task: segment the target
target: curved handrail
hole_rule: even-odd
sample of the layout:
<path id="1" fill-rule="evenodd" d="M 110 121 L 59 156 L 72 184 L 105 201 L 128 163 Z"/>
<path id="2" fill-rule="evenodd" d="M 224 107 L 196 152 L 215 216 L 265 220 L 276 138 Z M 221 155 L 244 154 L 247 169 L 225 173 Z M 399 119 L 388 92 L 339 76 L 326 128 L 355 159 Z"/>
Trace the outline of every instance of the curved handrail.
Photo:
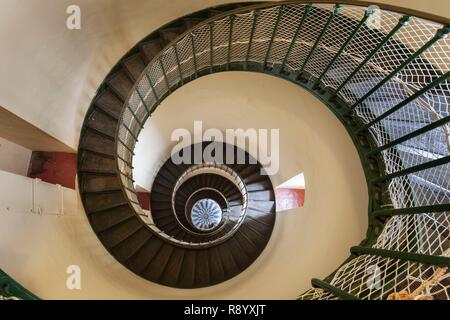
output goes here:
<path id="1" fill-rule="evenodd" d="M 10 277 L 10 276 L 0 269 L 0 300 L 39 300 L 39 297 L 38 297 L 26 289 L 17 282 Z"/>
<path id="2" fill-rule="evenodd" d="M 449 19 L 424 14 L 411 10 L 380 4 L 384 19 L 380 29 L 366 26 L 370 13 L 365 2 L 341 1 L 336 6 L 334 1 L 317 1 L 308 5 L 303 0 L 255 5 L 220 14 L 203 22 L 178 37 L 158 54 L 145 69 L 128 97 L 120 118 L 128 123 L 135 136 L 139 134 L 142 125 L 161 101 L 175 89 L 196 78 L 215 72 L 230 70 L 241 70 L 262 72 L 284 78 L 302 86 L 321 99 L 341 120 L 354 141 L 362 162 L 369 189 L 369 228 L 367 238 L 363 243 L 367 246 L 378 246 L 377 239 L 389 216 L 408 214 L 428 214 L 431 209 L 440 212 L 450 211 L 448 199 L 428 198 L 414 190 L 416 184 L 423 184 L 440 192 L 447 187 L 448 182 L 433 183 L 423 178 L 420 173 L 427 170 L 444 169 L 449 162 L 449 155 L 443 151 L 419 150 L 406 146 L 412 155 L 418 154 L 433 161 L 401 157 L 400 143 L 438 131 L 447 141 L 450 134 L 446 124 L 450 121 L 445 100 L 448 95 L 448 52 L 445 38 L 449 31 Z M 120 172 L 125 193 L 132 199 L 133 188 L 126 177 L 131 174 L 132 151 L 135 141 L 120 125 L 117 131 L 116 147 L 117 153 L 117 167 Z M 412 108 L 426 121 L 417 122 L 400 137 L 391 126 L 392 116 L 407 107 Z M 279 32 L 288 30 L 282 15 L 286 12 L 292 17 L 302 17 L 287 36 L 277 36 Z M 387 100 L 374 108 L 374 93 L 394 91 L 396 100 Z M 322 24 L 316 28 L 301 29 L 311 11 L 321 17 L 317 18 Z M 335 44 L 326 38 L 335 22 L 339 26 L 345 25 Z M 352 259 L 345 267 L 374 255 L 374 251 L 362 249 L 357 253 L 371 252 L 358 258 L 353 252 Z M 233 32 L 233 26 L 244 20 L 248 23 L 239 26 L 248 31 L 239 38 Z M 263 35 L 255 29 L 262 16 L 268 26 Z M 332 283 L 338 283 L 345 269 L 340 269 L 328 278 Z M 284 51 L 275 58 L 270 56 L 274 45 L 284 46 Z M 359 36 L 371 42 L 365 48 L 352 42 Z M 256 58 L 251 55 L 253 47 L 266 45 Z M 343 60 L 351 70 L 336 71 Z M 397 50 L 394 55 L 383 52 L 385 46 Z M 316 280 L 314 286 L 324 285 L 329 292 L 333 288 Z M 401 260 L 402 255 L 394 251 L 392 255 Z M 307 53 L 296 52 L 301 46 Z M 394 209 L 383 209 L 390 204 Z M 338 295 L 340 290 L 332 292 Z M 295 54 L 296 60 L 290 59 Z"/>
<path id="3" fill-rule="evenodd" d="M 244 220 L 247 208 L 248 208 L 248 192 L 244 182 L 242 180 L 231 168 L 225 165 L 213 162 L 215 163 L 211 163 L 197 164 L 187 169 L 176 181 L 172 195 L 172 210 L 179 225 L 186 231 L 192 233 L 189 229 L 185 228 L 176 215 L 175 200 L 175 196 L 177 191 L 184 182 L 195 176 L 203 173 L 207 170 L 213 169 L 215 174 L 221 175 L 234 184 L 242 195 L 243 202 L 240 215 L 234 226 L 227 234 L 206 243 L 203 245 L 212 246 L 221 243 L 232 237 Z M 205 235 L 200 233 L 193 233 L 199 235 Z"/>
<path id="4" fill-rule="evenodd" d="M 159 229 L 157 225 L 153 223 L 145 223 L 153 233 L 168 242 L 174 245 L 184 247 L 195 249 L 202 249 L 218 245 L 226 241 L 236 233 L 245 219 L 246 213 L 248 206 L 248 192 L 244 182 L 242 180 L 231 168 L 222 164 L 212 163 L 205 163 L 192 166 L 185 171 L 178 179 L 174 187 L 174 190 L 172 194 L 172 208 L 176 220 L 181 228 L 190 233 L 194 233 L 183 226 L 176 215 L 175 206 L 175 196 L 176 192 L 183 182 L 195 175 L 200 174 L 205 170 L 218 170 L 217 173 L 231 179 L 230 181 L 238 188 L 242 195 L 243 203 L 241 210 L 241 214 L 232 228 L 224 235 L 216 239 L 203 242 L 196 242 L 179 240 Z M 147 216 L 137 201 L 129 203 L 134 209 L 136 213 L 139 217 Z M 201 236 L 205 234 L 197 234 Z"/>

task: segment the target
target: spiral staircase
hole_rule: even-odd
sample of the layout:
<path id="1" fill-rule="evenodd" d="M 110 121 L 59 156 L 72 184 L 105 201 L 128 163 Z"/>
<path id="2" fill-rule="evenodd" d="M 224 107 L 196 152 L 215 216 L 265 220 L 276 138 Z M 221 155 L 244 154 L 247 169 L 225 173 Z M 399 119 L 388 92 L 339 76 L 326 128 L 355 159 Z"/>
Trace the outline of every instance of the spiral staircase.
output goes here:
<path id="1" fill-rule="evenodd" d="M 271 182 L 267 175 L 262 174 L 262 168 L 258 163 L 248 165 L 240 164 L 228 165 L 212 163 L 193 164 L 195 145 L 179 151 L 184 154 L 189 153 L 189 164 L 175 165 L 170 157 L 160 169 L 153 183 L 151 194 L 151 215 L 154 226 L 176 241 L 160 249 L 144 273 L 135 269 L 131 269 L 149 280 L 174 287 L 187 288 L 204 287 L 222 282 L 238 274 L 248 267 L 260 254 L 269 240 L 275 221 L 275 209 L 274 194 Z M 214 144 L 216 148 L 222 148 L 223 152 L 227 152 L 227 145 L 221 143 L 203 143 L 200 151 Z M 155 272 L 163 271 L 162 265 L 168 267 L 165 273 L 155 277 L 151 275 L 153 268 Z M 249 154 L 245 153 L 246 163 L 252 162 Z M 238 148 L 228 145 L 237 156 Z"/>
<path id="2" fill-rule="evenodd" d="M 109 183 L 111 176 L 91 172 L 80 175 L 80 185 L 84 191 L 85 203 L 92 227 L 106 248 L 125 266 L 145 279 L 165 285 L 180 288 L 195 288 L 213 285 L 224 281 L 240 273 L 252 263 L 262 251 L 269 240 L 275 220 L 274 192 L 269 177 L 261 173 L 263 169 L 259 164 L 247 165 L 237 164 L 231 167 L 223 164 L 187 164 L 175 165 L 170 157 L 160 169 L 153 183 L 151 194 L 151 220 L 142 212 L 137 215 L 125 201 L 120 190 L 114 190 Z M 194 223 L 196 212 L 193 207 L 201 201 L 208 201 L 218 206 L 220 218 L 215 223 L 204 228 Z M 208 220 L 212 213 L 202 207 L 202 215 Z M 204 142 L 202 150 L 211 144 Z M 247 164 L 251 156 L 246 153 Z M 187 148 L 179 152 L 188 153 Z M 135 206 L 139 206 L 139 202 L 132 202 Z M 226 145 L 219 146 L 226 151 Z"/>
<path id="3" fill-rule="evenodd" d="M 450 162 L 449 54 L 449 19 L 391 6 L 380 5 L 376 8 L 357 1 L 313 1 L 280 2 L 232 4 L 204 10 L 176 20 L 158 29 L 134 46 L 116 65 L 101 85 L 86 116 L 80 139 L 78 162 L 79 186 L 85 210 L 94 231 L 106 249 L 124 266 L 147 280 L 178 288 L 197 288 L 220 283 L 240 273 L 256 259 L 268 242 L 275 221 L 273 188 L 269 178 L 261 173 L 259 164 L 230 165 L 217 163 L 175 164 L 169 158 L 162 166 L 152 186 L 150 215 L 140 207 L 133 179 L 133 154 L 140 131 L 161 102 L 178 88 L 200 77 L 214 73 L 234 70 L 264 73 L 285 79 L 302 87 L 321 100 L 345 126 L 358 152 L 366 176 L 369 193 L 368 216 L 369 225 L 365 240 L 350 249 L 350 256 L 340 267 L 323 280 L 312 279 L 312 289 L 300 295 L 298 299 L 450 299 L 450 216 Z M 194 221 L 196 213 L 207 221 L 202 225 Z"/>

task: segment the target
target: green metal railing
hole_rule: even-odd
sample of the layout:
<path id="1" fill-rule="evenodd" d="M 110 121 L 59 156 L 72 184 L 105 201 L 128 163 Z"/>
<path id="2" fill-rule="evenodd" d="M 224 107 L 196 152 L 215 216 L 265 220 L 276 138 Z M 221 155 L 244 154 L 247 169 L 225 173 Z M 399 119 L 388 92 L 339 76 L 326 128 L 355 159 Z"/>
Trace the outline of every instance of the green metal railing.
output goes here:
<path id="1" fill-rule="evenodd" d="M 437 299 L 450 299 L 448 285 L 435 276 L 447 277 L 441 268 L 449 267 L 450 157 L 449 57 L 450 51 L 448 19 L 423 15 L 414 11 L 380 5 L 378 11 L 364 3 L 345 1 L 334 3 L 330 1 L 290 1 L 254 5 L 220 14 L 201 23 L 177 38 L 149 63 L 127 99 L 121 117 L 122 125 L 118 131 L 116 141 L 117 165 L 125 192 L 136 212 L 141 214 L 130 173 L 132 169 L 133 151 L 143 125 L 166 97 L 184 84 L 211 73 L 232 70 L 258 72 L 280 77 L 303 87 L 323 101 L 344 125 L 357 148 L 367 180 L 369 193 L 369 226 L 366 239 L 357 247 L 352 248 L 350 258 L 337 270 L 324 280 L 312 280 L 313 288 L 300 297 L 306 299 L 385 299 L 391 292 L 411 291 L 421 283 L 427 295 Z M 375 267 L 381 279 L 381 286 L 366 286 L 371 268 Z M 248 33 L 238 32 L 240 22 L 248 25 Z M 226 54 L 215 54 L 226 47 Z M 224 40 L 216 35 L 228 33 Z"/>
<path id="2" fill-rule="evenodd" d="M 17 282 L 10 277 L 4 272 L 0 269 L 0 300 L 39 300 L 39 298 L 29 291 L 23 287 Z"/>

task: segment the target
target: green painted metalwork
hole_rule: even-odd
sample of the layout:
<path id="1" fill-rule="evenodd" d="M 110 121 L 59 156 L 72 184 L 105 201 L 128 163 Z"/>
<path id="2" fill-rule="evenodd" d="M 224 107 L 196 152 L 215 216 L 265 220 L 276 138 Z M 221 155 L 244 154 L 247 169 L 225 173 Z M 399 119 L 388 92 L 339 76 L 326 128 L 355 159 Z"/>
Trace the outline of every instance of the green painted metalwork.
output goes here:
<path id="1" fill-rule="evenodd" d="M 404 26 L 408 24 L 411 18 L 410 16 L 403 16 L 398 23 L 384 38 L 366 57 L 338 87 L 335 92 L 335 96 L 339 95 L 338 94 L 347 83 L 363 68 L 388 41 Z"/>
<path id="2" fill-rule="evenodd" d="M 198 69 L 197 64 L 196 51 L 195 42 L 193 33 L 191 33 L 190 36 L 191 40 L 191 44 L 193 55 L 193 60 L 195 76 L 197 79 L 198 75 Z"/>
<path id="3" fill-rule="evenodd" d="M 135 119 L 137 123 L 138 123 L 141 128 L 143 128 L 143 124 L 142 123 L 139 119 L 136 114 L 131 108 L 128 104 L 127 107 L 130 112 Z"/>
<path id="4" fill-rule="evenodd" d="M 376 249 L 370 248 L 380 231 L 387 217 L 399 215 L 450 211 L 450 205 L 446 204 L 398 209 L 380 209 L 383 203 L 378 196 L 384 191 L 384 184 L 380 182 L 396 177 L 450 162 L 448 156 L 393 173 L 388 175 L 380 176 L 383 171 L 382 159 L 379 153 L 386 149 L 430 130 L 446 124 L 450 120 L 448 116 L 380 147 L 377 146 L 367 129 L 436 86 L 448 76 L 448 72 L 384 113 L 368 124 L 363 124 L 356 114 L 349 114 L 346 102 L 338 103 L 335 99 L 342 88 L 365 66 L 369 64 L 371 60 L 388 41 L 396 41 L 392 38 L 400 28 L 408 23 L 410 16 L 408 12 L 400 19 L 398 23 L 375 47 L 339 86 L 335 92 L 327 87 L 323 90 L 316 87 L 342 54 L 360 30 L 372 12 L 367 10 L 362 19 L 351 24 L 354 29 L 322 72 L 317 80 L 309 79 L 302 81 L 282 72 L 288 62 L 292 50 L 308 16 L 309 10 L 313 9 L 312 4 L 308 4 L 292 39 L 282 39 L 277 35 L 280 23 L 284 19 L 283 12 L 287 4 L 278 5 L 278 12 L 273 29 L 267 31 L 267 36 L 261 41 L 266 42 L 271 31 L 271 36 L 264 55 L 263 63 L 249 62 L 256 28 L 258 21 L 258 10 L 277 6 L 277 4 L 256 6 L 251 24 L 251 28 L 248 45 L 244 61 L 234 61 L 231 65 L 231 52 L 233 37 L 234 16 L 242 12 L 236 11 L 221 15 L 214 19 L 230 18 L 230 26 L 226 70 L 245 70 L 253 72 L 260 72 L 280 77 L 303 87 L 324 102 L 343 124 L 353 140 L 360 156 L 368 183 L 369 197 L 369 227 L 366 238 L 363 242 L 364 246 L 352 247 L 352 255 L 347 261 L 359 254 L 372 254 L 410 261 L 414 261 L 439 265 L 448 265 L 448 258 L 423 255 Z M 224 66 L 214 66 L 214 22 L 213 18 L 206 20 L 204 26 L 210 25 L 210 68 L 206 67 L 201 70 L 197 69 L 197 57 L 196 42 L 201 38 L 194 38 L 194 32 L 186 33 L 191 39 L 195 78 L 214 72 L 224 71 Z M 272 47 L 275 41 L 291 41 L 279 70 L 267 68 L 268 58 L 273 58 Z M 323 16 L 327 20 L 301 67 L 301 72 L 307 66 L 330 27 L 340 8 L 337 4 L 329 17 Z M 359 299 L 354 296 L 330 285 L 331 275 L 324 281 L 313 278 L 313 285 L 324 289 L 339 297 L 346 299 Z M 427 49 L 426 45 L 414 53 L 389 75 L 392 76 L 411 62 Z M 194 80 L 190 75 L 183 78 L 183 74 L 181 69 L 175 40 L 168 47 L 173 45 L 182 84 Z M 169 93 L 179 87 L 178 82 L 171 89 L 160 56 L 159 61 Z M 163 93 L 157 98 L 155 87 L 149 79 L 150 85 L 157 100 L 166 98 L 168 94 Z M 364 96 L 370 96 L 369 92 L 374 92 L 389 79 L 385 79 L 374 87 Z M 448 32 L 448 26 L 438 32 L 435 37 L 444 37 Z M 361 103 L 367 97 L 363 97 L 356 102 Z M 131 166 L 118 155 L 117 157 Z M 121 174 L 133 181 L 131 177 Z M 204 46 L 208 47 L 207 39 Z M 429 46 L 433 44 L 430 39 Z M 203 56 L 203 51 L 198 53 Z M 225 40 L 221 46 L 225 46 Z"/>
<path id="5" fill-rule="evenodd" d="M 7 299 L 34 300 L 40 300 L 40 298 L 32 293 L 17 282 L 0 269 L 0 297 L 4 297 Z"/>
<path id="6" fill-rule="evenodd" d="M 302 74 L 301 73 L 305 70 L 304 69 L 310 60 L 312 56 L 318 45 L 327 31 L 332 22 L 335 17 L 339 12 L 341 8 L 341 5 L 337 4 L 336 4 L 334 9 L 324 26 L 310 51 L 309 52 L 298 73 Z"/>
<path id="7" fill-rule="evenodd" d="M 210 24 L 209 22 L 209 26 L 210 44 L 210 73 L 214 72 L 213 71 L 214 61 L 213 51 L 214 33 L 214 24 L 212 21 Z"/>
<path id="8" fill-rule="evenodd" d="M 321 82 L 323 78 L 325 75 L 335 63 L 341 55 L 342 53 L 347 47 L 354 38 L 360 29 L 373 14 L 374 12 L 371 8 L 367 9 L 362 19 L 361 20 L 338 51 L 330 62 L 321 74 L 316 81 L 315 84 L 316 85 Z"/>
<path id="9" fill-rule="evenodd" d="M 140 99 L 144 106 L 148 113 L 149 111 L 150 113 L 150 110 L 147 104 L 139 91 L 137 87 L 135 90 L 137 93 Z"/>
<path id="10" fill-rule="evenodd" d="M 161 57 L 159 57 L 158 61 L 163 74 L 164 80 L 166 84 L 169 94 L 173 91 L 172 90 L 169 83 L 167 76 L 166 69 L 165 71 L 164 65 L 161 59 Z"/>
<path id="11" fill-rule="evenodd" d="M 124 146 L 133 156 L 135 155 L 133 150 L 125 143 L 119 138 L 118 137 L 118 142 Z"/>
<path id="12" fill-rule="evenodd" d="M 117 154 L 117 157 L 122 161 L 127 164 L 130 168 L 133 168 L 131 162 L 128 161 L 124 159 L 124 158 Z"/>
<path id="13" fill-rule="evenodd" d="M 230 19 L 230 28 L 228 41 L 227 56 L 227 71 L 229 68 L 229 66 L 231 62 L 231 53 L 232 43 L 233 31 L 235 16 L 233 15 L 231 15 L 229 19 Z"/>
<path id="14" fill-rule="evenodd" d="M 391 250 L 381 249 L 359 246 L 355 246 L 351 248 L 351 253 L 358 255 L 363 255 L 365 254 L 370 255 L 374 255 L 383 257 L 388 258 L 399 259 L 397 260 L 416 262 L 431 265 L 446 267 L 450 267 L 450 257 L 436 256 L 421 254 L 399 251 L 395 251 Z"/>
<path id="15" fill-rule="evenodd" d="M 449 122 L 450 122 L 450 116 L 446 116 L 446 117 L 440 119 L 415 131 L 412 132 L 390 142 L 382 146 L 372 150 L 367 153 L 367 157 L 369 157 L 379 153 L 387 149 L 406 141 L 411 139 L 422 134 L 444 125 Z"/>
<path id="16" fill-rule="evenodd" d="M 398 209 L 398 208 L 387 209 L 377 210 L 373 212 L 374 217 L 389 217 L 399 215 L 403 215 L 418 214 L 436 212 L 450 212 L 450 204 L 439 204 L 435 205 L 416 207 L 402 208 Z"/>
<path id="17" fill-rule="evenodd" d="M 129 127 L 124 123 L 122 123 L 123 126 L 129 133 L 134 139 L 136 141 L 138 141 L 137 137 L 135 135 Z"/>
<path id="18" fill-rule="evenodd" d="M 305 8 L 305 11 L 302 17 L 300 22 L 297 27 L 287 51 L 282 63 L 280 70 L 280 74 L 283 71 L 291 53 L 294 47 L 300 32 L 303 26 L 306 19 L 311 11 L 313 7 L 312 4 L 308 4 Z"/>
<path id="19" fill-rule="evenodd" d="M 382 86 L 394 77 L 410 63 L 414 60 L 433 45 L 437 41 L 447 36 L 450 31 L 450 27 L 445 27 L 437 31 L 436 35 L 425 44 L 419 49 L 404 61 L 387 76 L 382 79 L 379 83 L 372 88 L 362 97 L 349 108 L 352 110 L 355 108 L 365 100 Z"/>
<path id="20" fill-rule="evenodd" d="M 281 20 L 283 12 L 285 8 L 285 6 L 283 5 L 281 5 L 278 10 L 278 13 L 274 27 L 274 28 L 271 35 L 271 39 L 268 45 L 268 48 L 267 48 L 264 60 L 262 67 L 263 71 L 266 68 L 268 59 L 270 55 L 271 49 L 276 35 L 278 30 L 279 24 Z"/>
<path id="21" fill-rule="evenodd" d="M 259 14 L 259 10 L 255 10 L 253 14 L 253 18 L 251 31 L 249 39 L 249 42 L 246 55 L 245 66 L 245 68 L 247 71 L 249 59 L 251 51 L 253 40 L 254 35 L 256 28 L 258 18 Z"/>
<path id="22" fill-rule="evenodd" d="M 324 281 L 319 279 L 313 278 L 315 279 L 312 279 L 311 283 L 313 287 L 318 287 L 331 293 L 337 297 L 338 297 L 345 300 L 361 300 L 358 297 L 339 289 Z"/>
<path id="23" fill-rule="evenodd" d="M 120 172 L 121 175 L 125 177 L 133 183 L 135 182 L 133 178 L 132 180 L 132 177 L 125 174 L 126 173 Z M 131 169 L 135 169 L 134 168 L 130 166 Z M 125 161 L 121 159 L 121 160 L 125 162 Z"/>
<path id="24" fill-rule="evenodd" d="M 182 73 L 180 60 L 178 51 L 176 43 L 175 45 L 174 43 L 173 48 L 175 54 L 177 66 L 179 74 L 181 85 L 184 85 L 184 82 Z"/>
<path id="25" fill-rule="evenodd" d="M 131 202 L 137 205 L 140 205 L 140 203 L 136 201 L 132 200 L 130 200 Z M 128 189 L 130 191 L 132 190 L 128 188 L 125 189 Z"/>
<path id="26" fill-rule="evenodd" d="M 146 72 L 145 74 L 146 78 L 148 81 L 154 96 L 157 102 L 157 105 L 161 104 L 160 103 L 160 99 L 157 93 L 153 82 L 150 77 Z M 155 106 L 152 111 L 157 107 Z"/>
<path id="27" fill-rule="evenodd" d="M 405 106 L 417 98 L 426 93 L 448 79 L 450 72 L 446 72 L 445 74 L 439 77 L 404 100 L 388 110 L 384 113 L 365 125 L 361 128 L 356 131 L 356 134 L 358 134 L 365 130 L 366 130 L 383 119 Z"/>
<path id="28" fill-rule="evenodd" d="M 395 178 L 401 176 L 420 171 L 434 167 L 440 166 L 450 162 L 450 156 L 446 156 L 441 158 L 410 167 L 406 169 L 401 170 L 394 173 L 375 178 L 375 179 L 371 180 L 372 184 Z"/>

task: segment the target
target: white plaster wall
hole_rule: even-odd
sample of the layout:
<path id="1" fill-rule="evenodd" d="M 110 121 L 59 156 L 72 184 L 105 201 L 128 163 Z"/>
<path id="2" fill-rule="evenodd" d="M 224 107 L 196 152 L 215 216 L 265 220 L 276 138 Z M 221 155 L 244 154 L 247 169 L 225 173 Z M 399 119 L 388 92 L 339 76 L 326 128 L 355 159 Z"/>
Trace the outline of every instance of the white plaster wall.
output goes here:
<path id="1" fill-rule="evenodd" d="M 155 29 L 176 18 L 204 8 L 224 3 L 238 2 L 241 0 L 197 0 L 193 1 L 179 0 L 76 0 L 1 0 L 0 5 L 0 41 L 2 48 L 0 55 L 4 63 L 0 64 L 0 105 L 31 123 L 74 149 L 78 146 L 79 131 L 86 111 L 100 83 L 118 60 L 138 41 Z M 412 8 L 448 17 L 450 13 L 450 0 L 379 0 L 379 2 Z M 74 3 L 80 6 L 82 22 L 81 30 L 67 30 L 66 25 L 66 8 Z"/>
<path id="2" fill-rule="evenodd" d="M 307 288 L 311 277 L 323 277 L 333 270 L 348 254 L 348 248 L 361 240 L 366 227 L 367 191 L 356 152 L 342 126 L 326 108 L 302 90 L 288 83 L 258 75 L 230 74 L 207 77 L 183 88 L 164 102 L 154 119 L 160 119 L 159 127 L 190 124 L 194 115 L 205 116 L 206 125 L 224 127 L 249 124 L 243 120 L 253 119 L 252 126 L 283 128 L 281 150 L 281 171 L 272 179 L 275 185 L 300 171 L 304 171 L 308 186 L 308 198 L 304 207 L 278 215 L 273 237 L 260 258 L 248 269 L 237 277 L 217 286 L 193 290 L 175 290 L 144 281 L 120 265 L 103 249 L 89 225 L 79 202 L 72 206 L 78 208 L 66 216 L 32 215 L 26 212 L 0 214 L 0 267 L 36 294 L 45 299 L 98 298 L 148 298 L 213 298 L 291 299 Z M 5 62 L 0 65 L 0 104 L 72 147 L 76 148 L 80 127 L 87 108 L 101 80 L 122 55 L 140 39 L 159 26 L 181 15 L 222 2 L 214 0 L 183 1 L 139 0 L 79 0 L 82 10 L 82 31 L 70 31 L 65 28 L 66 8 L 73 0 L 46 0 L 32 1 L 2 0 L 0 4 L 0 40 L 3 45 L 0 55 Z M 394 3 L 449 16 L 449 2 L 445 0 L 416 1 L 402 0 Z M 73 264 L 80 265 L 82 272 L 82 291 L 66 290 L 66 267 Z M 5 190 L 21 194 L 19 183 L 10 182 Z M 154 125 L 148 128 L 165 140 L 164 132 Z M 161 150 L 155 147 L 155 155 Z"/>
<path id="3" fill-rule="evenodd" d="M 5 139 L 0 137 L 0 170 L 6 171 L 24 176 L 27 176 L 28 169 L 32 151 Z"/>
<path id="4" fill-rule="evenodd" d="M 1 0 L 0 5 L 0 42 L 2 46 L 0 56 L 5 63 L 0 64 L 0 104 L 4 107 L 75 149 L 77 148 L 80 129 L 85 113 L 101 82 L 115 64 L 134 44 L 154 30 L 176 18 L 200 9 L 222 3 L 222 0 L 198 0 L 194 1 L 176 0 L 167 1 L 157 0 L 74 0 Z M 66 7 L 75 3 L 81 7 L 81 30 L 67 30 L 66 25 Z"/>
<path id="5" fill-rule="evenodd" d="M 123 267 L 102 247 L 88 223 L 80 202 L 72 213 L 62 216 L 0 213 L 0 266 L 33 292 L 45 299 L 107 298 L 116 299 L 292 299 L 308 288 L 312 277 L 323 277 L 330 273 L 348 256 L 350 246 L 357 244 L 364 236 L 367 223 L 367 193 L 364 177 L 356 151 L 345 130 L 332 113 L 315 98 L 300 88 L 286 81 L 265 75 L 237 72 L 230 72 L 205 77 L 178 90 L 163 103 L 148 123 L 149 132 L 160 132 L 140 140 L 147 143 L 146 153 L 156 153 L 155 144 L 165 145 L 173 128 L 191 127 L 193 119 L 203 119 L 205 127 L 233 128 L 237 127 L 280 128 L 281 171 L 272 178 L 274 186 L 300 171 L 304 171 L 308 186 L 308 198 L 304 207 L 277 214 L 276 225 L 270 242 L 256 262 L 238 276 L 224 283 L 208 288 L 189 290 L 172 289 L 145 281 Z M 67 267 L 72 264 L 79 265 L 82 271 L 82 290 L 68 290 L 65 286 Z M 10 192 L 19 192 L 17 184 L 8 182 Z"/>
<path id="6" fill-rule="evenodd" d="M 261 258 L 236 281 L 244 284 L 233 288 L 235 294 L 250 290 L 256 294 L 265 287 L 271 288 L 269 296 L 259 293 L 263 297 L 289 298 L 295 296 L 296 288 L 307 288 L 311 277 L 325 276 L 348 255 L 348 249 L 362 240 L 366 229 L 367 219 L 367 191 L 358 155 L 344 128 L 331 112 L 317 99 L 301 88 L 281 79 L 260 74 L 240 72 L 227 72 L 204 77 L 188 84 L 169 96 L 147 122 L 139 138 L 134 163 L 137 183 L 150 189 L 155 170 L 159 167 L 161 155 L 167 156 L 175 142 L 171 140 L 171 133 L 177 128 L 186 128 L 193 134 L 194 120 L 202 120 L 204 130 L 215 127 L 223 132 L 227 129 L 280 129 L 280 171 L 271 177 L 274 187 L 300 172 L 304 172 L 308 190 L 308 198 L 304 207 L 277 215 L 277 222 L 271 242 Z"/>

